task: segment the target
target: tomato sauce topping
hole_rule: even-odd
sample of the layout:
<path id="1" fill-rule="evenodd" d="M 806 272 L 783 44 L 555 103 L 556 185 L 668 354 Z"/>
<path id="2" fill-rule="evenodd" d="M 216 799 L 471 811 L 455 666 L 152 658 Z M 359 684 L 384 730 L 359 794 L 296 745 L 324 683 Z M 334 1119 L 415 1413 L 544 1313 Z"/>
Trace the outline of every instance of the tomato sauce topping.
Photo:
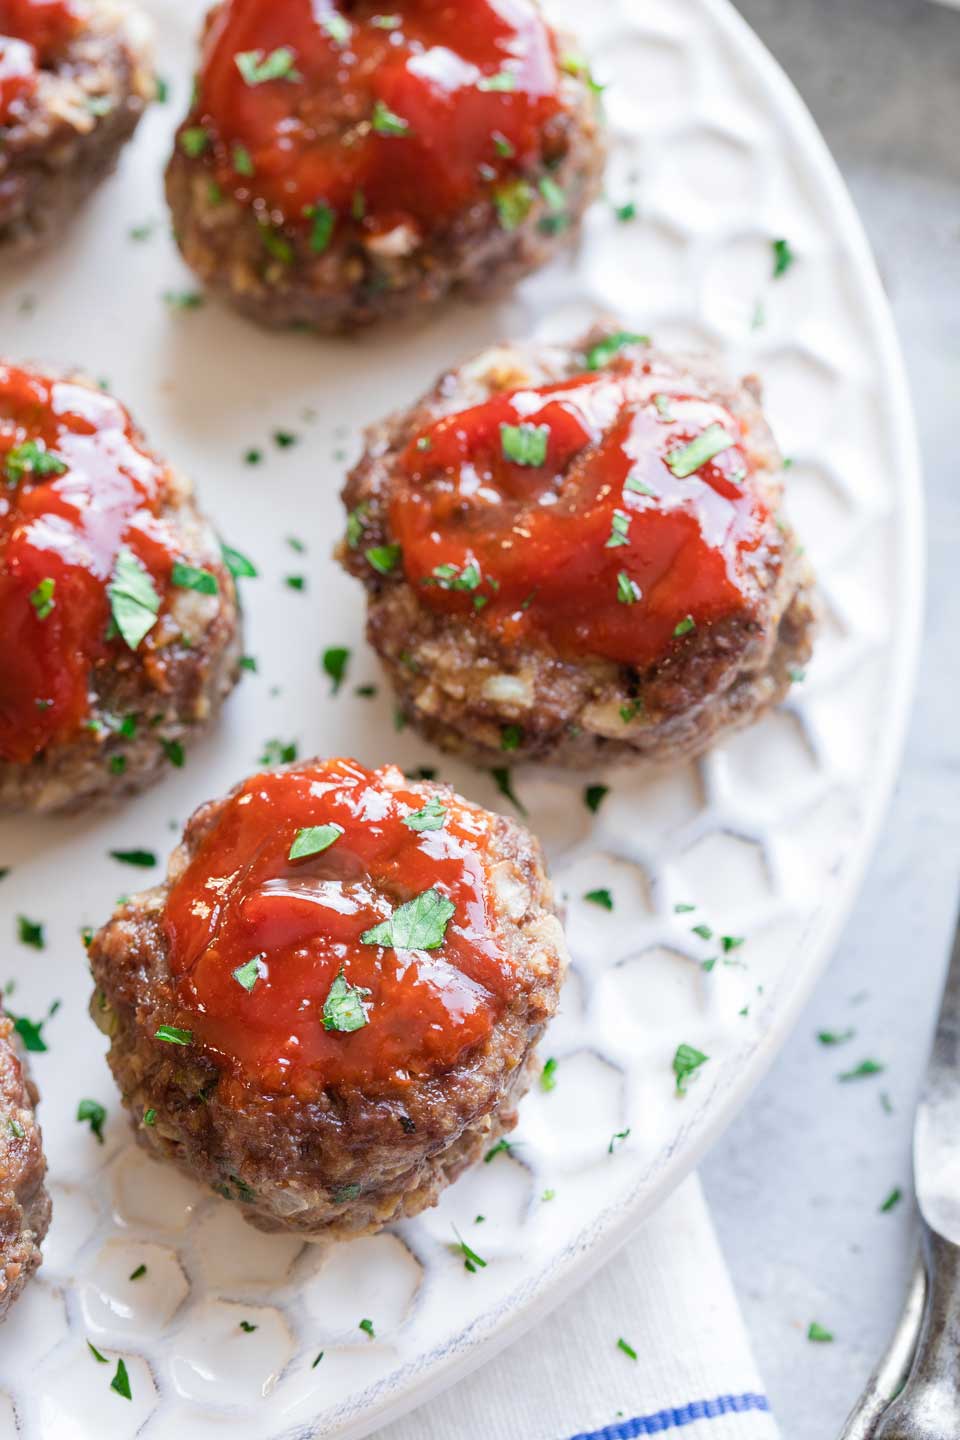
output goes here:
<path id="1" fill-rule="evenodd" d="M 82 20 L 82 10 L 71 0 L 0 0 L 0 125 L 10 124 L 17 118 L 18 102 L 29 99 L 36 90 L 39 70 L 51 61 L 76 31 Z"/>
<path id="2" fill-rule="evenodd" d="M 403 570 L 427 607 L 470 617 L 510 643 L 540 637 L 564 657 L 595 656 L 638 667 L 656 662 L 698 627 L 752 610 L 759 598 L 760 548 L 771 545 L 769 507 L 751 482 L 752 459 L 740 422 L 726 407 L 702 395 L 661 360 L 620 356 L 609 365 L 558 383 L 497 393 L 483 404 L 438 420 L 413 438 L 400 460 L 404 481 L 394 493 L 389 514 L 390 537 L 401 546 Z"/>
<path id="3" fill-rule="evenodd" d="M 213 14 L 203 51 L 197 100 L 183 146 L 211 145 L 218 182 L 240 200 L 270 211 L 269 219 L 312 228 L 312 249 L 322 253 L 339 225 L 356 224 L 370 237 L 408 227 L 416 239 L 441 228 L 479 199 L 516 206 L 518 176 L 545 163 L 543 128 L 560 108 L 558 63 L 553 36 L 532 0 L 405 0 L 386 6 L 362 0 L 227 0 Z"/>
<path id="4" fill-rule="evenodd" d="M 118 557 L 124 552 L 126 573 L 151 586 L 159 610 L 177 553 L 164 523 L 158 516 L 164 469 L 142 446 L 127 411 L 113 397 L 85 385 L 50 379 L 16 367 L 0 364 L 0 760 L 27 763 L 52 743 L 72 738 L 89 719 L 91 686 L 98 666 L 115 663 L 128 647 L 121 634 L 113 634 L 110 586 L 118 574 Z M 151 636 L 141 642 L 148 669 Z"/>
<path id="5" fill-rule="evenodd" d="M 488 896 L 489 817 L 459 800 L 424 801 L 392 766 L 371 772 L 352 760 L 335 759 L 253 776 L 226 804 L 167 899 L 164 922 L 183 1025 L 224 1063 L 225 1083 L 251 1084 L 267 1092 L 313 1097 L 326 1085 L 348 1084 L 396 1092 L 418 1077 L 443 1071 L 487 1037 L 512 987 L 512 967 L 495 940 Z"/>

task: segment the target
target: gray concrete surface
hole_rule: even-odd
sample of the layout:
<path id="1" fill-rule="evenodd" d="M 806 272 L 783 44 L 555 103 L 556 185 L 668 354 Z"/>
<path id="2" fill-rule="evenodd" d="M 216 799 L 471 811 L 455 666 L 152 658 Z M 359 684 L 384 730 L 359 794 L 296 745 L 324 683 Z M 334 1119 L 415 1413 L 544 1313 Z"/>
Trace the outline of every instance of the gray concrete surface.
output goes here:
<path id="1" fill-rule="evenodd" d="M 919 0 L 738 0 L 739 8 L 783 65 L 807 101 L 847 179 L 874 247 L 896 318 L 911 379 L 926 467 L 929 581 L 925 642 L 914 715 L 897 793 L 869 876 L 835 959 L 774 1069 L 701 1172 L 785 1440 L 832 1440 L 897 1318 L 915 1246 L 915 1217 L 910 1199 L 910 1134 L 960 886 L 960 15 Z M 856 1084 L 838 1085 L 836 1072 L 867 1055 L 885 1063 L 885 1074 Z M 843 1050 L 819 1045 L 814 1035 L 821 1027 L 858 1032 Z M 812 1344 L 804 1337 L 812 1319 L 834 1332 L 833 1344 Z M 878 1208 L 895 1185 L 906 1198 L 886 1215 Z"/>

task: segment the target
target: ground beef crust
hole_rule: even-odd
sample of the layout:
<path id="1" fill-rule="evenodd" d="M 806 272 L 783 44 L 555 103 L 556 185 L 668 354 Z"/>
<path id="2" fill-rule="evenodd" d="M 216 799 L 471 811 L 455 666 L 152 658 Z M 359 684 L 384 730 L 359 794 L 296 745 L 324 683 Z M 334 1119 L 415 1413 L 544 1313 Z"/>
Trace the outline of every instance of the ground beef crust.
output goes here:
<path id="1" fill-rule="evenodd" d="M 49 1196 L 44 1185 L 46 1166 L 35 1112 L 38 1096 L 18 1052 L 12 1021 L 0 1011 L 0 1322 L 4 1319 L 41 1261 L 40 1247 L 49 1226 L 51 1209 Z"/>
<path id="2" fill-rule="evenodd" d="M 95 937 L 89 952 L 96 987 L 90 1014 L 110 1039 L 109 1061 L 141 1145 L 240 1204 L 245 1217 L 259 1228 L 293 1230 L 310 1237 L 341 1238 L 366 1233 L 434 1204 L 442 1190 L 517 1121 L 516 1106 L 538 1068 L 534 1049 L 556 1006 L 566 963 L 565 944 L 538 843 L 519 825 L 504 817 L 495 817 L 493 884 L 497 940 L 518 972 L 516 995 L 486 1042 L 443 1073 L 419 1079 L 399 1092 L 327 1087 L 313 1100 L 266 1094 L 247 1084 L 242 1102 L 224 1098 L 221 1066 L 198 1046 L 175 1047 L 153 1038 L 159 1024 L 190 1025 L 174 998 L 161 919 L 167 893 L 218 816 L 224 802 L 213 801 L 197 810 L 170 862 L 167 883 L 130 899 Z M 446 784 L 405 784 L 425 801 L 454 794 Z M 152 1109 L 156 1122 L 145 1125 L 143 1118 Z"/>
<path id="3" fill-rule="evenodd" d="M 526 177 L 533 193 L 532 205 L 521 223 L 505 229 L 492 199 L 474 205 L 426 244 L 398 245 L 395 239 L 361 238 L 354 227 L 344 226 L 327 249 L 318 256 L 311 247 L 309 233 L 282 225 L 282 217 L 235 199 L 214 183 L 209 153 L 190 157 L 181 147 L 179 135 L 199 122 L 193 113 L 184 120 L 166 173 L 166 190 L 176 238 L 186 262 L 207 286 L 250 318 L 266 326 L 303 328 L 324 334 L 348 332 L 386 318 L 401 318 L 424 310 L 454 291 L 484 303 L 545 263 L 576 239 L 584 212 L 600 190 L 606 155 L 600 105 L 587 71 L 561 75 L 562 110 L 544 135 L 544 150 L 551 160 Z M 559 225 L 539 185 L 550 181 L 566 197 L 563 223 Z M 283 258 L 264 242 L 267 235 L 281 234 L 287 253 Z"/>
<path id="4" fill-rule="evenodd" d="M 388 511 L 394 487 L 402 483 L 398 459 L 414 437 L 439 418 L 482 403 L 497 391 L 552 383 L 582 372 L 584 353 L 616 330 L 604 325 L 569 347 L 501 346 L 444 375 L 418 404 L 367 429 L 365 454 L 349 476 L 342 495 L 348 513 L 362 517 L 362 540 L 340 544 L 337 557 L 365 586 L 368 599 L 367 637 L 386 668 L 403 715 L 426 737 L 444 749 L 482 765 L 504 765 L 503 731 L 508 726 L 523 733 L 506 758 L 557 763 L 574 769 L 624 761 L 654 766 L 695 757 L 726 731 L 747 725 L 786 695 L 792 679 L 810 656 L 815 622 L 813 578 L 792 530 L 779 513 L 783 463 L 760 407 L 759 382 L 754 378 L 732 385 L 708 357 L 671 358 L 687 375 L 692 393 L 709 394 L 746 422 L 756 484 L 764 490 L 775 518 L 765 542 L 761 613 L 700 628 L 676 653 L 645 670 L 594 657 L 562 658 L 542 643 L 504 644 L 484 626 L 430 609 L 404 577 L 402 564 L 388 575 L 378 574 L 364 558 L 367 548 L 391 544 Z"/>
<path id="5" fill-rule="evenodd" d="M 149 28 L 144 18 L 120 0 L 92 0 L 90 18 L 53 65 L 41 70 L 37 92 L 15 123 L 3 129 L 0 150 L 0 245 L 21 250 L 56 241 L 90 192 L 111 172 L 155 92 Z"/>
<path id="6" fill-rule="evenodd" d="M 197 505 L 191 481 L 167 466 L 160 514 L 173 524 L 185 562 L 216 575 L 218 588 L 215 597 L 185 589 L 172 589 L 168 605 L 151 636 L 151 646 L 132 651 L 118 649 L 108 665 L 98 666 L 92 678 L 89 722 L 73 739 L 46 748 L 29 765 L 0 760 L 0 814 L 30 810 L 38 813 L 67 812 L 113 802 L 136 793 L 158 780 L 171 764 L 171 747 L 183 746 L 208 726 L 239 679 L 242 627 L 235 582 L 223 559 L 219 538 Z M 118 728 L 119 719 L 136 716 L 136 733 L 131 737 Z M 71 382 L 93 384 L 83 376 L 69 375 Z"/>

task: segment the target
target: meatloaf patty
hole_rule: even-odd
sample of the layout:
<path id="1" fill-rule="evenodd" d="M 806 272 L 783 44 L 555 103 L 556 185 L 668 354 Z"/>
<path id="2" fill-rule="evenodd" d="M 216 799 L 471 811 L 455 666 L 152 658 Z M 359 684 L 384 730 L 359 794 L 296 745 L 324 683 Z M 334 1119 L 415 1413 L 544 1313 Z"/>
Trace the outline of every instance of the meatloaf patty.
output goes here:
<path id="1" fill-rule="evenodd" d="M 365 454 L 349 476 L 343 495 L 350 519 L 338 557 L 368 590 L 368 638 L 386 666 L 404 715 L 433 742 L 482 763 L 504 764 L 504 756 L 584 767 L 604 761 L 664 762 L 695 756 L 725 730 L 747 724 L 782 697 L 810 653 L 812 631 L 811 574 L 781 509 L 782 461 L 760 407 L 758 381 L 731 384 L 706 357 L 670 357 L 629 333 L 601 327 L 569 347 L 504 346 L 444 375 L 424 399 L 368 430 Z"/>
<path id="2" fill-rule="evenodd" d="M 38 1098 L 36 1088 L 28 1077 L 18 1051 L 12 1021 L 0 1011 L 0 1321 L 5 1319 L 11 1306 L 41 1262 L 40 1248 L 50 1221 L 50 1200 L 44 1185 L 46 1165 L 42 1149 L 40 1130 L 34 1113 Z"/>
<path id="3" fill-rule="evenodd" d="M 229 567 L 235 552 L 224 551 L 196 504 L 190 482 L 156 457 L 122 405 L 82 378 L 52 378 L 43 372 L 0 363 L 0 469 L 4 498 L 0 512 L 0 811 L 71 809 L 138 790 L 184 759 L 184 748 L 212 717 L 237 679 L 241 635 L 234 580 Z"/>
<path id="4" fill-rule="evenodd" d="M 147 24 L 141 15 L 116 0 L 5 0 L 0 5 L 0 245 L 28 248 L 42 241 L 56 241 L 87 194 L 112 170 L 126 141 L 131 137 L 154 90 Z"/>
<path id="5" fill-rule="evenodd" d="M 533 1074 L 535 1046 L 556 1005 L 567 956 L 538 843 L 516 823 L 467 803 L 445 785 L 410 781 L 390 764 L 372 772 L 348 760 L 314 760 L 259 774 L 196 812 L 170 862 L 167 883 L 125 901 L 95 937 L 89 951 L 96 988 L 90 1013 L 110 1039 L 109 1061 L 142 1145 L 235 1201 L 254 1225 L 320 1237 L 356 1236 L 434 1204 L 440 1192 L 516 1121 L 516 1107 Z"/>
<path id="6" fill-rule="evenodd" d="M 572 44 L 549 29 L 535 0 L 472 0 L 468 10 L 427 0 L 400 0 L 387 14 L 372 0 L 341 0 L 320 10 L 304 0 L 223 0 L 209 11 L 194 102 L 179 132 L 166 180 L 175 233 L 186 261 L 208 285 L 260 323 L 330 332 L 350 330 L 386 316 L 414 312 L 458 289 L 487 300 L 493 285 L 507 285 L 545 262 L 577 233 L 582 213 L 599 188 L 604 159 L 597 90 Z"/>

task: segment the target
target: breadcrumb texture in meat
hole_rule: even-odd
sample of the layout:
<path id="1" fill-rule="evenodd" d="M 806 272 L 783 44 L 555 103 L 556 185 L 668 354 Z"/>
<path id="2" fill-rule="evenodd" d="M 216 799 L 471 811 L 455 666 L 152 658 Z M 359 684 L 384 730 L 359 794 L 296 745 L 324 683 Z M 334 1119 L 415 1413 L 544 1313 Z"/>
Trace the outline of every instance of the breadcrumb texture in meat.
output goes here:
<path id="1" fill-rule="evenodd" d="M 46 1168 L 40 1132 L 35 1113 L 38 1096 L 19 1051 L 12 1021 L 0 1010 L 0 1321 L 6 1318 L 10 1309 L 41 1262 L 41 1245 L 49 1226 L 51 1211 L 50 1199 L 44 1184 Z"/>

